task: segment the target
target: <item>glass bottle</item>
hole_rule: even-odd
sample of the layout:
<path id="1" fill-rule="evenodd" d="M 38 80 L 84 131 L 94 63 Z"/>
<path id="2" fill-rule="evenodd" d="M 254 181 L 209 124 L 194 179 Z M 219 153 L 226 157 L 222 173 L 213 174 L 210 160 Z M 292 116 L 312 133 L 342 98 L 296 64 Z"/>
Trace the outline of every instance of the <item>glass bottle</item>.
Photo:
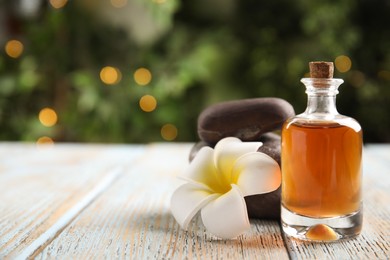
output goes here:
<path id="1" fill-rule="evenodd" d="M 336 97 L 339 85 L 343 83 L 342 79 L 333 79 L 333 62 L 310 62 L 311 78 L 304 78 L 300 81 L 306 86 L 308 101 L 305 112 L 287 120 L 282 129 L 282 150 L 281 154 L 282 166 L 282 184 L 281 219 L 284 232 L 289 236 L 304 240 L 315 241 L 332 241 L 355 236 L 360 233 L 362 225 L 362 196 L 361 192 L 362 144 L 362 129 L 357 121 L 349 117 L 339 114 L 336 108 Z"/>

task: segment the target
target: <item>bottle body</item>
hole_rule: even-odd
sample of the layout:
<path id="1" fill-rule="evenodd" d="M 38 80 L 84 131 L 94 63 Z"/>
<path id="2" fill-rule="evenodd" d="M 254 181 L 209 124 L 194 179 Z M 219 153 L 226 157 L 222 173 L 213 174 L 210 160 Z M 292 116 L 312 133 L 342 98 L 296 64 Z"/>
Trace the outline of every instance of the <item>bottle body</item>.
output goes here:
<path id="1" fill-rule="evenodd" d="M 337 240 L 341 238 L 354 236 L 360 233 L 362 221 L 361 206 L 362 197 L 361 193 L 362 167 L 362 129 L 358 122 L 349 117 L 338 114 L 335 105 L 335 96 L 337 92 L 327 92 L 323 89 L 318 94 L 314 88 L 314 93 L 309 91 L 309 100 L 307 109 L 304 113 L 286 121 L 282 129 L 282 221 L 284 231 L 289 235 L 305 240 Z M 326 231 L 321 239 L 321 234 L 317 234 L 316 239 L 311 239 L 310 234 L 311 230 L 319 225 L 326 225 L 326 229 L 332 239 L 327 239 Z"/>

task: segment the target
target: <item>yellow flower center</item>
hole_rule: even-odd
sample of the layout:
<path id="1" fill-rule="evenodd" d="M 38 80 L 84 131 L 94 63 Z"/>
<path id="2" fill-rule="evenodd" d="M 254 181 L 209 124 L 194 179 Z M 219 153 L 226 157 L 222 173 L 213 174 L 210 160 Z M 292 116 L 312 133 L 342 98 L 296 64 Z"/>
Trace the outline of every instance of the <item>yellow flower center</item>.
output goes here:
<path id="1" fill-rule="evenodd" d="M 221 176 L 217 179 L 217 182 L 212 183 L 212 184 L 210 188 L 216 193 L 224 194 L 225 193 L 229 192 L 231 189 L 231 185 L 230 181 L 226 179 L 225 175 L 219 170 L 217 170 L 217 176 Z"/>

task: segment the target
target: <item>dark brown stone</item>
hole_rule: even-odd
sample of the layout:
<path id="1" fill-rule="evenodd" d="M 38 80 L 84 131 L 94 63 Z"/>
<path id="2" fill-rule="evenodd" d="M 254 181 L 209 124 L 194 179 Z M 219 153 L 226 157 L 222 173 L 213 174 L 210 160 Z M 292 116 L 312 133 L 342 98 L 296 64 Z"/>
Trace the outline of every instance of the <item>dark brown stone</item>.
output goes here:
<path id="1" fill-rule="evenodd" d="M 293 107 L 285 100 L 278 98 L 256 98 L 252 99 L 246 99 L 224 102 L 213 105 L 205 109 L 200 115 L 198 119 L 198 134 L 201 140 L 211 144 L 215 144 L 224 137 L 232 136 L 237 137 L 243 141 L 254 141 L 259 140 L 260 136 L 264 133 L 277 130 L 281 128 L 285 120 L 295 115 Z"/>
<path id="2" fill-rule="evenodd" d="M 276 219 L 276 220 L 280 219 L 280 215 L 281 187 L 274 191 L 269 193 L 256 195 L 248 196 L 244 198 L 246 202 L 248 214 L 250 218 L 267 219 Z"/>
<path id="3" fill-rule="evenodd" d="M 268 155 L 278 162 L 279 165 L 281 165 L 281 137 L 278 135 L 274 133 L 266 133 L 260 137 L 259 141 L 263 142 L 263 145 L 256 151 L 261 152 L 262 152 Z"/>

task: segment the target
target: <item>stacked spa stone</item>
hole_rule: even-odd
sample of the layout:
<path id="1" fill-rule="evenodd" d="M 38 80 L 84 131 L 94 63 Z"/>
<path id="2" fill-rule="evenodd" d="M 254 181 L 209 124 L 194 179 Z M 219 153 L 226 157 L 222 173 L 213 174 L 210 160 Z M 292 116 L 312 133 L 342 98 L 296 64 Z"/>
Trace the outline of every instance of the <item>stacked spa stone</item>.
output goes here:
<path id="1" fill-rule="evenodd" d="M 190 153 L 190 161 L 203 146 L 214 147 L 217 142 L 223 138 L 231 136 L 239 138 L 243 141 L 259 141 L 263 142 L 263 146 L 259 147 L 258 151 L 267 154 L 280 164 L 280 155 L 281 143 L 280 136 L 274 132 L 280 130 L 285 120 L 295 115 L 293 107 L 285 100 L 278 98 L 253 98 L 219 103 L 206 108 L 200 115 L 198 119 L 198 134 L 201 141 L 194 146 Z M 253 218 L 272 219 L 279 219 L 280 215 L 280 195 L 281 191 L 280 187 L 276 191 L 265 194 L 249 196 L 245 197 L 249 216 Z"/>

